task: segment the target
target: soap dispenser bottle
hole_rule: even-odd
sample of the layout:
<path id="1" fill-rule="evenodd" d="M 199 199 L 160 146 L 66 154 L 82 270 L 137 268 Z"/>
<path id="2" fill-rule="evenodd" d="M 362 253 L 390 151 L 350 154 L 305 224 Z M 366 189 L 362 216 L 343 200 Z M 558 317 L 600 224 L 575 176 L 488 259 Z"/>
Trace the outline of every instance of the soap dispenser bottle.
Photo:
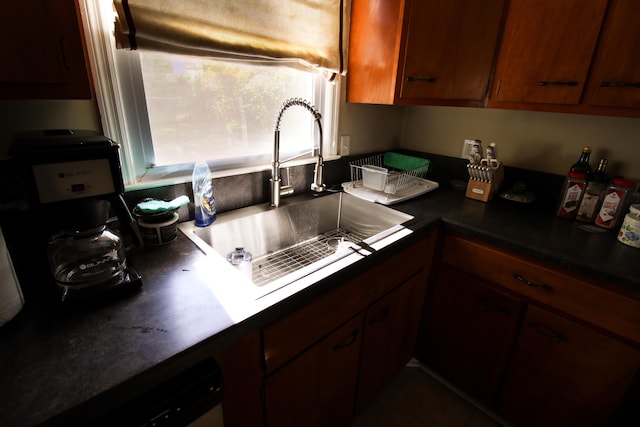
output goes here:
<path id="1" fill-rule="evenodd" d="M 215 221 L 216 217 L 215 199 L 213 193 L 211 173 L 206 162 L 196 162 L 192 176 L 192 184 L 194 200 L 194 206 L 195 226 L 204 227 L 209 225 Z"/>

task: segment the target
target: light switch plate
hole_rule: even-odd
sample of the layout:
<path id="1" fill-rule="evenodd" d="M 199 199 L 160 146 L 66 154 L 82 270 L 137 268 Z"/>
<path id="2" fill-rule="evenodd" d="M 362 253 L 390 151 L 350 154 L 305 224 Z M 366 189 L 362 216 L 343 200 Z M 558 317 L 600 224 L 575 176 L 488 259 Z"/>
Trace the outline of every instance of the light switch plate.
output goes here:
<path id="1" fill-rule="evenodd" d="M 340 154 L 344 156 L 349 155 L 350 151 L 350 136 L 348 135 L 342 135 L 340 139 Z"/>

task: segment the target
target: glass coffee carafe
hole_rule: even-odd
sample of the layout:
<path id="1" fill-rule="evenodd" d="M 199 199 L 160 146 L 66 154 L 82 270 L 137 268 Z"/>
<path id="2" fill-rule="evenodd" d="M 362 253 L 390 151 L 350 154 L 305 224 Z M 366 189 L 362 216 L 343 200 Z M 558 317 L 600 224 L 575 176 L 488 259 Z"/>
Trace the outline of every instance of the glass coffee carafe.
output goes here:
<path id="1" fill-rule="evenodd" d="M 47 252 L 48 265 L 56 284 L 62 292 L 62 301 L 74 299 L 119 286 L 131 280 L 126 257 L 126 246 L 120 234 L 108 226 L 109 209 L 111 204 L 108 200 L 84 199 L 72 202 L 67 202 L 56 211 L 58 214 L 55 222 L 61 225 L 62 231 L 53 235 L 49 240 Z"/>
<path id="2" fill-rule="evenodd" d="M 126 267 L 125 247 L 120 236 L 115 232 L 103 226 L 83 231 L 65 231 L 51 238 L 47 252 L 50 269 L 56 283 L 63 291 L 63 300 L 68 293 L 88 288 L 103 289 L 114 287 L 123 281 Z"/>

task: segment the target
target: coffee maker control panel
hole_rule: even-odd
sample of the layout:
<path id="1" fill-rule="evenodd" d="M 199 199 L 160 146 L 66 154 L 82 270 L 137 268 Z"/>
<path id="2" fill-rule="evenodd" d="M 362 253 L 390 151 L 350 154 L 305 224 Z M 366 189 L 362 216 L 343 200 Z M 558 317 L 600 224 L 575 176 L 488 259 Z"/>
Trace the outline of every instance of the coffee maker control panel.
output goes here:
<path id="1" fill-rule="evenodd" d="M 16 134 L 12 142 L 11 155 L 17 159 L 22 171 L 28 197 L 34 205 L 54 203 L 95 197 L 104 198 L 112 198 L 124 193 L 124 189 L 118 144 L 95 131 L 79 130 L 47 130 Z"/>
<path id="2" fill-rule="evenodd" d="M 115 193 L 114 181 L 111 175 L 111 167 L 108 159 L 94 159 L 78 161 L 42 164 L 33 165 L 32 169 L 40 203 L 46 203 L 62 201 L 87 197 L 100 196 Z"/>

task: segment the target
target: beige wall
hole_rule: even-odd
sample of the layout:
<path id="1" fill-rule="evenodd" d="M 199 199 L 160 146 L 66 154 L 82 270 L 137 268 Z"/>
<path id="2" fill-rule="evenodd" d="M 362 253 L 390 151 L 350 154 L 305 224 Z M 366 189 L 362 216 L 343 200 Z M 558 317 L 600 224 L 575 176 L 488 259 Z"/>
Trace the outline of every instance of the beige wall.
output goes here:
<path id="1" fill-rule="evenodd" d="M 583 146 L 592 146 L 591 165 L 595 167 L 600 157 L 607 157 L 609 161 L 608 172 L 640 180 L 640 119 L 505 110 L 473 108 L 433 107 L 412 107 L 404 107 L 403 122 L 401 126 L 400 147 L 459 157 L 464 139 L 481 139 L 485 147 L 491 142 L 496 142 L 500 158 L 508 165 L 551 173 L 564 174 L 572 163 L 578 159 Z"/>
<path id="2" fill-rule="evenodd" d="M 403 111 L 403 107 L 359 104 L 347 104 L 343 103 L 341 107 L 338 137 L 339 141 L 341 135 L 350 135 L 350 154 L 354 155 L 389 150 L 399 146 L 399 137 Z"/>
<path id="3" fill-rule="evenodd" d="M 36 100 L 32 101 L 0 101 L 0 160 L 8 158 L 8 151 L 11 140 L 14 134 L 20 132 L 44 129 L 57 129 L 66 128 L 95 130 L 100 131 L 101 127 L 95 102 L 90 100 Z"/>
<path id="4" fill-rule="evenodd" d="M 339 135 L 349 135 L 351 140 L 351 155 L 392 149 L 398 147 L 459 157 L 464 139 L 481 139 L 485 145 L 492 141 L 497 143 L 501 159 L 508 165 L 547 172 L 562 174 L 577 158 L 583 146 L 588 145 L 593 148 L 592 167 L 600 156 L 610 158 L 609 171 L 640 181 L 640 119 L 471 108 L 364 105 L 343 103 L 340 114 Z M 48 128 L 69 128 L 100 129 L 99 114 L 93 101 L 0 101 L 0 159 L 8 157 L 7 152 L 12 135 L 16 132 Z"/>

